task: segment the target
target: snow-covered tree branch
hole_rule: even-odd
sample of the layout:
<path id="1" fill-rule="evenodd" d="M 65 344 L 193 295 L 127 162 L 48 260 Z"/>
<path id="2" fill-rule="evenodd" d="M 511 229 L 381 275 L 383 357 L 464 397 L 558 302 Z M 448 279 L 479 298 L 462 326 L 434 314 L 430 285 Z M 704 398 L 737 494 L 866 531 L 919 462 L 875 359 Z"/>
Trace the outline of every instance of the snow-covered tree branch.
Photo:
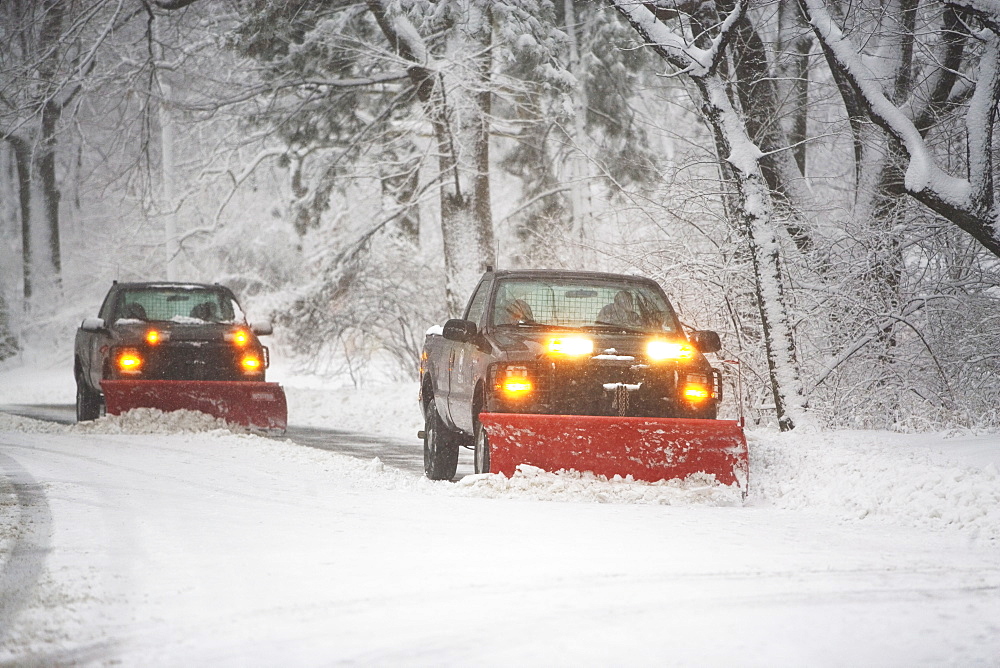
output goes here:
<path id="1" fill-rule="evenodd" d="M 968 233 L 992 253 L 1000 257 L 1000 233 L 993 181 L 994 128 L 1000 91 L 1000 72 L 997 65 L 1000 42 L 994 28 L 995 4 L 971 0 L 948 4 L 979 17 L 985 26 L 975 36 L 981 47 L 979 62 L 969 73 L 976 81 L 966 115 L 966 138 L 969 156 L 968 177 L 953 175 L 939 165 L 927 143 L 921 126 L 908 115 L 906 105 L 898 105 L 892 101 L 882 85 L 887 74 L 848 37 L 838 25 L 824 0 L 802 0 L 802 7 L 821 43 L 831 68 L 851 86 L 859 106 L 867 116 L 899 144 L 907 158 L 903 184 L 907 193 Z"/>

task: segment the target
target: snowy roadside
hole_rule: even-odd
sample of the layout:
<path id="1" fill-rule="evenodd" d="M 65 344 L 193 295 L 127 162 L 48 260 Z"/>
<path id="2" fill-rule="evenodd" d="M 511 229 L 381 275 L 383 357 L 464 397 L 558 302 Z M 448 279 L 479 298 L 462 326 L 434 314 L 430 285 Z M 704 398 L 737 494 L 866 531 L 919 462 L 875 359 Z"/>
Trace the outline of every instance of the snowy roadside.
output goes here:
<path id="1" fill-rule="evenodd" d="M 1000 543 L 1000 435 L 903 434 L 843 431 L 790 434 L 750 430 L 751 462 L 751 491 L 745 506 L 819 511 L 840 522 L 873 522 L 936 531 L 955 531 L 970 540 Z M 208 444 L 240 438 L 241 446 L 282 458 L 308 462 L 347 477 L 365 488 L 389 490 L 403 489 L 438 495 L 593 503 L 723 506 L 742 505 L 738 490 L 716 487 L 708 477 L 693 476 L 683 481 L 663 481 L 653 484 L 628 480 L 609 480 L 575 472 L 549 473 L 527 466 L 510 479 L 500 475 L 468 475 L 456 483 L 437 483 L 388 467 L 378 460 L 364 461 L 344 455 L 299 447 L 289 441 L 259 437 L 228 429 L 223 421 L 205 415 L 184 411 L 168 414 L 143 408 L 120 416 L 108 416 L 89 424 L 64 426 L 0 414 L 0 431 L 87 435 L 140 434 L 196 434 Z M 319 410 L 312 414 L 312 426 L 355 429 L 378 423 L 382 434 L 393 435 L 393 417 L 405 412 L 400 388 L 388 386 L 367 397 L 362 391 L 336 405 L 342 412 L 333 411 L 322 390 L 312 390 L 311 403 L 333 416 L 325 423 Z"/>
<path id="2" fill-rule="evenodd" d="M 746 505 L 821 510 L 843 521 L 860 520 L 882 521 L 937 530 L 957 530 L 972 538 L 1000 542 L 1000 435 L 958 432 L 917 434 L 841 430 L 782 434 L 768 430 L 747 430 L 751 451 L 751 492 Z M 365 433 L 412 440 L 422 426 L 415 381 L 354 386 L 279 369 L 273 376 L 286 388 L 290 424 Z M 455 485 L 423 485 L 419 488 L 459 495 L 587 502 L 720 505 L 739 505 L 738 496 L 731 490 L 721 490 L 699 479 L 651 484 L 628 481 L 608 481 L 574 473 L 555 475 L 527 467 L 510 480 L 497 475 L 467 476 Z M 0 372 L 0 404 L 74 403 L 72 375 L 62 366 L 55 368 L 14 367 Z M 96 424 L 68 427 L 74 433 L 154 433 L 201 432 L 204 439 L 226 438 L 225 423 L 199 414 L 168 415 L 133 411 L 131 415 L 104 418 Z M 407 475 L 377 463 L 361 463 L 342 455 L 309 452 L 307 456 L 330 460 L 376 487 L 398 488 Z M 67 428 L 3 415 L 0 419 L 0 431 L 59 431 Z M 246 435 L 259 448 L 278 447 L 270 440 Z"/>
<path id="3" fill-rule="evenodd" d="M 701 477 L 652 484 L 525 468 L 512 478 L 468 474 L 456 482 L 435 482 L 384 463 L 230 429 L 217 419 L 197 413 L 142 410 L 69 427 L 0 413 L 0 604 L 0 664 L 31 665 L 617 665 L 735 665 L 763 666 L 922 665 L 994 666 L 1000 647 L 1000 474 L 1000 437 L 994 434 L 905 434 L 839 431 L 783 434 L 751 430 L 751 491 L 745 505 L 736 490 L 720 489 Z M 418 454 L 415 384 L 370 385 L 357 389 L 287 376 L 283 380 L 299 424 L 409 438 Z M 70 403 L 73 397 L 62 372 L 0 371 L 0 403 Z M 451 620 L 472 620 L 491 634 L 462 634 Z M 42 494 L 18 499 L 26 488 Z"/>
<path id="4" fill-rule="evenodd" d="M 790 510 L 813 509 L 830 513 L 841 521 L 877 521 L 933 530 L 956 530 L 970 538 L 1000 544 L 1000 434 L 904 434 L 842 430 L 812 433 L 748 432 L 751 452 L 751 500 Z"/>

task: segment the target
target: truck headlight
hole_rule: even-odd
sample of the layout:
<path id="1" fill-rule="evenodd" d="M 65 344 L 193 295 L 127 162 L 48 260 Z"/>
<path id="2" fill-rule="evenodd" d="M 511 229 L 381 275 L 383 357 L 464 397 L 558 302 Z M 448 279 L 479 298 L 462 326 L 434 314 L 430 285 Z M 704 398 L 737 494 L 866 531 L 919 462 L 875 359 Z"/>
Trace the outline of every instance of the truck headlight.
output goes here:
<path id="1" fill-rule="evenodd" d="M 593 340 L 586 337 L 576 336 L 551 337 L 547 342 L 546 347 L 547 352 L 551 354 L 570 356 L 579 356 L 592 355 L 594 350 L 594 344 Z"/>
<path id="2" fill-rule="evenodd" d="M 658 340 L 652 340 L 647 343 L 646 354 L 651 361 L 677 360 L 690 360 L 694 358 L 696 353 L 695 348 L 688 343 L 684 342 L 677 342 Z"/>

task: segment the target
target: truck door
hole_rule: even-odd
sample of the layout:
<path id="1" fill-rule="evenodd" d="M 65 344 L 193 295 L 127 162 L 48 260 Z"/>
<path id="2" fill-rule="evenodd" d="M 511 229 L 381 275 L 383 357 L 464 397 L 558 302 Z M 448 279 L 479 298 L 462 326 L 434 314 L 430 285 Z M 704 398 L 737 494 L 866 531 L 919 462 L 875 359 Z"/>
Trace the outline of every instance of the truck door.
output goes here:
<path id="1" fill-rule="evenodd" d="M 471 434 L 473 427 L 472 404 L 477 377 L 478 361 L 482 354 L 474 342 L 456 343 L 453 348 L 453 355 L 450 367 L 449 413 L 453 425 Z M 483 315 L 490 290 L 491 281 L 483 279 L 475 290 L 463 316 L 464 319 L 475 323 L 480 328 L 483 323 Z"/>

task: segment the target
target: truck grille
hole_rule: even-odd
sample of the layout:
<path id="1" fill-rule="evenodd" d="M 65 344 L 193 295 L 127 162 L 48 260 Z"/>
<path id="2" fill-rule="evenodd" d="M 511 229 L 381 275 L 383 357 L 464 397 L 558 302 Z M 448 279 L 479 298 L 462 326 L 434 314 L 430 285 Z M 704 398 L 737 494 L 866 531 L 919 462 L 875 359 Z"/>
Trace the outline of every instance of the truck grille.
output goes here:
<path id="1" fill-rule="evenodd" d="M 675 366 L 667 364 L 652 367 L 630 361 L 590 360 L 583 362 L 539 362 L 526 365 L 534 388 L 529 399 L 509 401 L 497 396 L 500 411 L 576 415 L 612 415 L 658 417 L 675 414 L 677 375 Z"/>
<path id="2" fill-rule="evenodd" d="M 239 371 L 237 358 L 231 346 L 205 343 L 184 342 L 165 346 L 151 354 L 146 374 L 146 378 L 161 380 L 244 380 L 245 376 Z"/>

